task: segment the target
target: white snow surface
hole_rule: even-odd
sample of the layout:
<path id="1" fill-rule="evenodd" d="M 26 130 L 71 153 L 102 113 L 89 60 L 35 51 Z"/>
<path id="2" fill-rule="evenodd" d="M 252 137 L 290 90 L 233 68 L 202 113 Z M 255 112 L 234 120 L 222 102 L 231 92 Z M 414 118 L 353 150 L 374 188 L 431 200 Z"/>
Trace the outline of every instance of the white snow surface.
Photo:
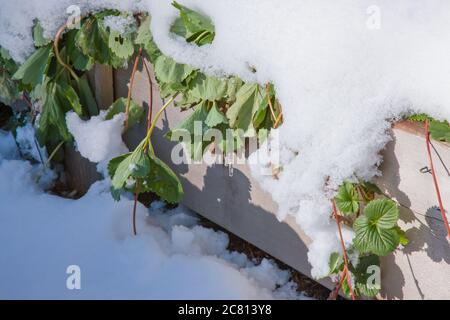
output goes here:
<path id="1" fill-rule="evenodd" d="M 284 123 L 279 129 L 280 159 L 283 167 L 278 180 L 254 174 L 279 205 L 278 214 L 281 220 L 289 214 L 294 215 L 298 223 L 313 241 L 309 254 L 314 277 L 327 274 L 329 253 L 340 250 L 335 224 L 330 219 L 330 199 L 343 180 L 356 178 L 370 179 L 379 174 L 377 167 L 382 160 L 379 153 L 390 139 L 388 132 L 390 121 L 410 112 L 423 112 L 438 119 L 450 119 L 450 6 L 449 0 L 283 0 L 218 0 L 212 1 L 184 0 L 180 2 L 211 17 L 216 29 L 216 36 L 213 44 L 198 47 L 169 32 L 170 25 L 179 12 L 168 1 L 84 1 L 12 1 L 2 0 L 0 8 L 0 45 L 11 51 L 12 57 L 22 60 L 33 50 L 30 31 L 33 16 L 40 19 L 50 36 L 64 20 L 65 8 L 70 4 L 79 3 L 83 12 L 110 6 L 131 10 L 148 10 L 152 15 L 151 28 L 156 42 L 162 51 L 176 60 L 199 68 L 208 74 L 223 75 L 237 75 L 248 81 L 273 82 L 283 109 Z"/>
<path id="2" fill-rule="evenodd" d="M 199 226 L 195 215 L 183 206 L 172 210 L 166 210 L 163 203 L 157 202 L 149 209 L 139 204 L 137 210 L 138 237 L 132 236 L 131 219 L 132 200 L 125 198 L 116 203 L 109 194 L 109 183 L 105 180 L 95 183 L 86 195 L 78 200 L 65 199 L 43 192 L 35 182 L 35 169 L 29 162 L 18 159 L 11 135 L 0 133 L 0 299 L 282 299 L 307 299 L 295 291 L 296 287 L 289 279 L 289 273 L 279 269 L 273 261 L 265 259 L 259 264 L 250 261 L 243 253 L 227 251 L 228 235 Z M 80 268 L 80 289 L 67 290 L 68 267 L 76 265 Z"/>
<path id="3" fill-rule="evenodd" d="M 122 131 L 124 126 L 125 114 L 119 113 L 115 115 L 109 120 L 105 120 L 107 110 L 102 110 L 98 116 L 94 116 L 87 120 L 82 120 L 75 112 L 71 111 L 66 114 L 66 121 L 68 129 L 75 139 L 77 149 L 82 156 L 95 163 L 99 163 L 97 170 L 107 176 L 106 169 L 108 162 L 113 158 L 128 152 L 128 149 L 122 140 Z"/>

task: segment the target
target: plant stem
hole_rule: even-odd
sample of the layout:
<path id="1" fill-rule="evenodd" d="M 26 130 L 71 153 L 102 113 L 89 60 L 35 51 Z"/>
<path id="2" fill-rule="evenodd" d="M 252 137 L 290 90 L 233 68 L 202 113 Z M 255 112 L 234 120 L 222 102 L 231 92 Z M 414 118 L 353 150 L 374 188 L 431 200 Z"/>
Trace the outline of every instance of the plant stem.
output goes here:
<path id="1" fill-rule="evenodd" d="M 268 99 L 269 109 L 270 109 L 273 120 L 275 122 L 277 118 L 276 118 L 273 106 L 271 101 L 270 90 L 269 84 L 267 84 L 266 87 L 266 92 Z"/>
<path id="2" fill-rule="evenodd" d="M 150 129 L 152 121 L 153 105 L 153 86 L 151 78 L 150 68 L 149 68 L 147 60 L 144 57 L 143 60 L 144 67 L 146 71 L 149 83 L 149 105 L 147 119 L 147 134 Z M 146 153 L 148 153 L 148 145 L 145 150 Z"/>
<path id="3" fill-rule="evenodd" d="M 352 300 L 355 300 L 355 297 L 350 278 L 349 274 L 348 263 L 348 259 L 345 245 L 342 234 L 339 218 L 335 202 L 336 201 L 332 200 L 333 214 L 335 218 L 337 225 L 340 238 L 341 244 L 343 250 L 344 262 L 344 269 L 342 273 L 341 277 L 345 277 L 347 280 L 347 284 L 349 288 Z"/>
<path id="4" fill-rule="evenodd" d="M 447 235 L 450 239 L 450 229 L 445 210 L 441 197 L 440 190 L 435 171 L 430 147 L 430 139 L 429 124 L 429 120 L 427 119 L 425 123 L 426 133 L 426 144 L 428 156 L 429 161 L 432 175 L 435 188 L 438 200 L 441 215 L 446 228 L 447 234 Z"/>
<path id="5" fill-rule="evenodd" d="M 136 179 L 136 188 L 134 198 L 133 215 L 132 219 L 133 229 L 133 233 L 136 237 L 137 234 L 136 221 L 136 214 L 138 198 L 140 191 L 140 183 L 139 185 L 140 180 L 138 179 Z"/>
<path id="6" fill-rule="evenodd" d="M 45 166 L 48 167 L 50 162 L 54 156 L 55 156 L 57 152 L 61 147 L 64 143 L 66 141 L 61 141 L 55 148 L 50 155 L 45 163 Z"/>
<path id="7" fill-rule="evenodd" d="M 131 102 L 132 88 L 133 90 L 135 76 L 139 62 L 141 58 L 142 54 L 142 47 L 141 47 L 135 59 L 135 60 L 130 79 L 130 83 L 128 91 L 127 101 L 125 113 L 125 125 L 124 130 L 128 130 L 128 124 L 129 110 Z"/>
<path id="8" fill-rule="evenodd" d="M 72 76 L 76 81 L 79 81 L 79 78 L 75 72 L 69 65 L 64 62 L 60 55 L 59 46 L 59 41 L 63 32 L 64 32 L 67 27 L 67 24 L 64 24 L 56 33 L 53 45 L 55 56 L 57 60 L 63 67 L 67 69 Z"/>
<path id="9" fill-rule="evenodd" d="M 147 145 L 153 155 L 154 153 L 153 147 L 150 140 L 152 132 L 154 129 L 159 118 L 162 113 L 175 99 L 178 96 L 179 92 L 178 92 L 169 99 L 158 112 L 155 116 L 154 121 L 153 119 L 152 124 L 150 127 L 147 133 L 147 135 L 145 139 L 144 148 L 147 148 Z"/>

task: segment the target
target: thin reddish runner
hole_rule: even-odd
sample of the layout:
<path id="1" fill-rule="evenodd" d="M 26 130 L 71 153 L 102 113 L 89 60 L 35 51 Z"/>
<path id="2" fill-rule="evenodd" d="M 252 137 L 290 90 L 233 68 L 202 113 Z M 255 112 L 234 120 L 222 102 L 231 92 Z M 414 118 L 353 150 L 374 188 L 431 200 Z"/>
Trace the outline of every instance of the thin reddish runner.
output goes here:
<path id="1" fill-rule="evenodd" d="M 437 179 L 435 172 L 431 151 L 430 144 L 430 143 L 429 120 L 427 119 L 425 123 L 426 133 L 426 144 L 429 161 L 434 184 L 435 187 L 441 214 L 443 220 L 447 231 L 447 234 L 450 238 L 450 229 L 446 214 L 441 197 L 439 185 Z"/>
<path id="2" fill-rule="evenodd" d="M 355 300 L 355 297 L 351 282 L 349 273 L 348 268 L 348 260 L 345 246 L 343 238 L 338 214 L 336 206 L 334 200 L 332 202 L 333 210 L 333 214 L 336 220 L 337 225 L 339 233 L 341 244 L 343 250 L 344 262 L 344 269 L 341 276 L 341 280 L 337 288 L 337 291 L 339 291 L 342 285 L 342 282 L 344 278 L 347 280 L 347 285 L 348 285 L 352 300 Z"/>

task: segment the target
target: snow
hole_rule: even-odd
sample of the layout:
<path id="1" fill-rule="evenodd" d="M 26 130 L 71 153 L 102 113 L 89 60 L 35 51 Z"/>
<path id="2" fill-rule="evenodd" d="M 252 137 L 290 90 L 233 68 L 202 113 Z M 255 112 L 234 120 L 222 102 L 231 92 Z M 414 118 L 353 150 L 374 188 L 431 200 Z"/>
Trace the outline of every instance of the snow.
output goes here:
<path id="1" fill-rule="evenodd" d="M 328 273 L 328 259 L 331 252 L 340 250 L 335 221 L 329 219 L 331 210 L 330 199 L 344 179 L 353 180 L 357 177 L 369 180 L 379 174 L 377 167 L 382 160 L 379 152 L 390 139 L 388 132 L 391 121 L 411 112 L 426 113 L 438 119 L 450 119 L 450 44 L 448 40 L 450 35 L 449 2 L 438 0 L 424 1 L 406 0 L 395 1 L 383 0 L 374 1 L 290 0 L 206 1 L 182 0 L 181 3 L 211 17 L 216 29 L 216 36 L 213 44 L 198 47 L 169 32 L 169 27 L 178 12 L 168 4 L 149 2 L 154 39 L 162 51 L 180 62 L 187 63 L 210 74 L 221 75 L 235 74 L 246 80 L 274 84 L 278 97 L 283 108 L 284 122 L 277 131 L 279 144 L 281 170 L 276 181 L 256 167 L 252 168 L 253 175 L 278 204 L 278 216 L 280 220 L 292 214 L 297 222 L 312 240 L 308 256 L 313 267 L 312 274 L 318 278 Z M 381 19 L 378 28 L 377 16 Z M 347 230 L 350 240 L 353 235 Z M 254 74 L 250 66 L 258 71 Z"/>
<path id="2" fill-rule="evenodd" d="M 107 110 L 102 110 L 98 116 L 94 116 L 87 120 L 82 120 L 75 112 L 71 111 L 66 114 L 66 121 L 68 129 L 75 139 L 76 146 L 81 155 L 86 158 L 95 163 L 99 163 L 97 170 L 107 176 L 106 168 L 109 161 L 113 158 L 128 152 L 130 152 L 122 140 L 122 134 L 125 117 L 125 113 L 119 113 L 109 120 L 105 120 Z"/>
<path id="3" fill-rule="evenodd" d="M 152 15 L 151 27 L 155 41 L 162 51 L 176 60 L 199 68 L 208 74 L 223 75 L 237 75 L 248 81 L 256 81 L 262 84 L 272 81 L 283 109 L 284 123 L 278 130 L 281 170 L 276 181 L 253 167 L 254 176 L 278 204 L 278 216 L 280 220 L 291 214 L 313 242 L 308 256 L 313 268 L 313 275 L 318 277 L 327 274 L 329 253 L 340 250 L 334 221 L 330 220 L 330 199 L 343 181 L 358 178 L 369 180 L 380 173 L 377 168 L 381 161 L 380 151 L 390 139 L 388 132 L 391 121 L 411 112 L 426 113 L 438 119 L 450 119 L 450 41 L 449 1 L 443 0 L 375 0 L 300 0 L 217 0 L 213 1 L 179 0 L 185 5 L 209 16 L 215 25 L 216 35 L 213 44 L 198 47 L 169 32 L 170 26 L 179 12 L 171 6 L 171 1 L 55 1 L 2 1 L 0 8 L 0 45 L 9 50 L 15 59 L 22 60 L 33 51 L 30 30 L 33 18 L 40 18 L 47 34 L 52 35 L 64 19 L 65 9 L 69 4 L 79 4 L 83 12 L 108 7 L 120 7 L 129 11 L 148 10 Z"/>
<path id="4" fill-rule="evenodd" d="M 21 127 L 17 127 L 16 132 L 16 136 L 15 140 L 16 140 L 21 153 L 24 158 L 28 159 L 32 159 L 38 162 L 45 161 L 47 160 L 47 154 L 45 148 L 41 148 L 37 142 L 35 137 L 36 133 L 35 129 L 31 123 L 27 123 L 27 124 Z"/>
<path id="5" fill-rule="evenodd" d="M 103 21 L 104 26 L 108 28 L 111 30 L 119 33 L 125 35 L 131 34 L 132 32 L 136 31 L 136 22 L 135 18 L 131 15 L 125 17 L 123 16 L 106 16 Z"/>
<path id="6" fill-rule="evenodd" d="M 154 202 L 149 210 L 139 203 L 137 209 L 138 236 L 132 236 L 131 219 L 132 197 L 122 197 L 121 202 L 115 202 L 109 194 L 109 182 L 105 180 L 95 183 L 84 197 L 78 200 L 65 199 L 45 193 L 36 183 L 36 166 L 17 158 L 17 152 L 11 135 L 0 132 L 0 299 L 251 299 L 306 298 L 295 291 L 296 287 L 289 279 L 289 272 L 280 270 L 272 261 L 264 259 L 260 264 L 256 264 L 241 253 L 228 251 L 228 235 L 199 226 L 197 216 L 184 207 L 169 210 L 160 202 Z M 65 285 L 69 275 L 66 271 L 80 268 L 80 289 L 69 290 Z"/>

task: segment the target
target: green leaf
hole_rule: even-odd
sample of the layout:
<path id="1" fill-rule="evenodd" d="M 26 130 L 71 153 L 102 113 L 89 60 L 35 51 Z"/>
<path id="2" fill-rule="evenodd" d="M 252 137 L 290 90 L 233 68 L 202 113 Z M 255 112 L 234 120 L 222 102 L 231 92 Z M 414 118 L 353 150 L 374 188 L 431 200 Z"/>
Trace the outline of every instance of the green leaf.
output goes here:
<path id="1" fill-rule="evenodd" d="M 99 114 L 99 112 L 97 104 L 93 94 L 90 87 L 86 74 L 83 74 L 83 76 L 79 77 L 78 80 L 75 80 L 75 85 L 81 104 L 86 107 L 89 111 L 89 115 L 91 116 L 95 116 Z"/>
<path id="2" fill-rule="evenodd" d="M 171 29 L 171 31 L 185 38 L 189 42 L 194 42 L 200 45 L 212 42 L 215 34 L 214 30 L 214 26 L 208 17 L 206 17 L 197 12 L 186 7 L 174 1 L 172 5 L 180 11 L 180 19 L 177 19 Z"/>
<path id="3" fill-rule="evenodd" d="M 430 118 L 425 114 L 421 113 L 423 114 L 414 114 L 408 117 L 407 119 L 412 121 L 419 122 L 424 122 L 428 119 Z"/>
<path id="4" fill-rule="evenodd" d="M 144 114 L 144 109 L 139 105 L 135 101 L 131 100 L 129 108 L 128 123 L 130 128 L 137 123 L 143 118 Z M 108 110 L 107 115 L 106 113 L 105 119 L 108 120 L 112 119 L 116 114 L 121 113 L 125 113 L 126 109 L 127 99 L 122 97 L 116 100 L 111 106 Z"/>
<path id="5" fill-rule="evenodd" d="M 76 45 L 84 55 L 92 58 L 102 64 L 110 64 L 113 60 L 112 53 L 109 48 L 109 36 L 107 32 L 102 27 L 99 22 L 99 18 L 94 16 L 86 20 L 82 25 L 81 29 L 76 34 L 75 41 L 76 39 Z"/>
<path id="6" fill-rule="evenodd" d="M 69 107 L 77 113 L 80 117 L 84 115 L 83 109 L 78 96 L 73 87 L 64 82 L 60 82 L 56 84 L 56 94 L 58 94 L 58 98 L 61 103 L 66 106 Z"/>
<path id="7" fill-rule="evenodd" d="M 36 21 L 36 22 L 33 28 L 33 35 L 34 43 L 36 47 L 41 47 L 46 45 L 50 43 L 53 40 L 44 37 L 43 32 L 44 31 L 39 21 Z"/>
<path id="8" fill-rule="evenodd" d="M 67 32 L 66 37 L 66 52 L 73 65 L 75 69 L 82 71 L 87 71 L 93 68 L 94 63 L 94 59 L 86 55 L 76 46 L 77 33 L 81 31 L 74 29 Z"/>
<path id="9" fill-rule="evenodd" d="M 183 64 L 176 63 L 172 58 L 162 55 L 157 58 L 155 65 L 155 74 L 158 80 L 162 82 L 169 83 L 180 83 L 190 75 L 194 70 L 193 68 L 187 65 Z"/>
<path id="10" fill-rule="evenodd" d="M 112 185 L 114 189 L 123 189 L 127 181 L 130 177 L 135 178 L 142 178 L 148 175 L 150 171 L 150 160 L 148 156 L 143 149 L 139 146 L 129 155 L 123 158 L 121 162 L 117 166 L 112 179 Z M 118 161 L 116 157 L 111 165 L 113 168 Z"/>
<path id="11" fill-rule="evenodd" d="M 198 73 L 196 77 L 193 79 L 191 84 L 192 88 L 189 93 L 193 99 L 192 102 L 198 102 L 202 100 L 214 101 L 218 101 L 224 99 L 227 94 L 227 81 L 216 77 L 206 76 L 202 73 Z"/>
<path id="12" fill-rule="evenodd" d="M 150 171 L 148 175 L 144 178 L 142 185 L 142 192 L 153 192 L 155 193 L 167 202 L 172 203 L 177 203 L 181 201 L 184 195 L 183 188 L 180 181 L 177 176 L 165 163 L 155 156 L 150 154 L 149 156 L 150 162 Z"/>
<path id="13" fill-rule="evenodd" d="M 111 31 L 109 34 L 109 39 L 108 41 L 109 47 L 114 54 L 119 57 L 127 60 L 133 55 L 134 51 L 134 45 L 132 39 L 128 37 L 123 37 L 119 32 L 115 31 Z"/>
<path id="14" fill-rule="evenodd" d="M 330 255 L 329 262 L 329 274 L 335 274 L 339 272 L 340 271 L 340 267 L 342 264 L 343 260 L 338 252 L 334 252 Z"/>
<path id="15" fill-rule="evenodd" d="M 242 129 L 246 136 L 252 136 L 255 132 L 252 121 L 255 113 L 258 109 L 260 105 L 262 99 L 259 90 L 259 84 L 244 84 L 236 94 L 236 100 L 234 104 L 228 109 L 226 115 L 229 120 L 230 126 L 232 128 L 238 129 Z"/>
<path id="16" fill-rule="evenodd" d="M 24 84 L 28 84 L 34 87 L 38 84 L 42 83 L 44 77 L 47 73 L 53 53 L 52 47 L 49 44 L 48 46 L 42 47 L 36 50 L 19 68 L 13 76 L 13 79 L 17 80 L 21 80 Z"/>
<path id="17" fill-rule="evenodd" d="M 135 44 L 142 45 L 149 56 L 152 63 L 155 63 L 157 58 L 162 54 L 158 47 L 154 42 L 152 34 L 150 30 L 151 17 L 147 16 L 142 22 L 137 32 L 137 37 L 136 35 Z"/>
<path id="18" fill-rule="evenodd" d="M 367 297 L 373 297 L 377 295 L 381 289 L 381 284 L 376 281 L 374 284 L 373 280 L 381 280 L 373 278 L 375 272 L 379 271 L 380 265 L 380 260 L 377 255 L 361 256 L 359 262 L 355 270 L 352 271 L 355 276 L 355 283 L 356 287 L 361 294 Z"/>
<path id="19" fill-rule="evenodd" d="M 385 229 L 393 228 L 396 224 L 399 217 L 399 211 L 397 206 L 395 202 L 389 199 L 377 199 L 369 203 L 364 210 L 364 214 L 369 220 L 371 224 L 376 224 L 377 227 Z"/>
<path id="20" fill-rule="evenodd" d="M 359 208 L 359 200 L 358 193 L 355 187 L 352 183 L 345 181 L 339 188 L 338 193 L 335 199 L 336 205 L 340 212 L 345 214 L 354 213 L 358 212 Z"/>
<path id="21" fill-rule="evenodd" d="M 224 114 L 219 110 L 216 102 L 214 102 L 213 105 L 208 113 L 208 115 L 205 120 L 206 125 L 211 128 L 213 128 L 220 124 L 227 124 L 228 120 Z"/>
<path id="22" fill-rule="evenodd" d="M 400 240 L 400 244 L 404 246 L 406 246 L 409 242 L 409 240 L 406 235 L 405 231 L 402 230 L 399 226 L 395 226 L 394 228 L 396 231 L 398 235 Z"/>
<path id="23" fill-rule="evenodd" d="M 121 155 L 110 160 L 107 167 L 108 171 L 108 173 L 111 179 L 113 178 L 117 169 L 117 168 L 121 162 L 131 155 L 131 153 L 127 153 L 122 155 Z"/>
<path id="24" fill-rule="evenodd" d="M 0 102 L 5 103 L 3 104 L 10 105 L 16 100 L 20 98 L 19 91 L 19 90 L 16 83 L 12 80 L 11 79 L 9 73 L 5 70 L 0 70 Z"/>
<path id="25" fill-rule="evenodd" d="M 212 142 L 204 141 L 201 136 L 210 128 L 206 124 L 206 120 L 208 116 L 208 112 L 204 102 L 202 102 L 193 108 L 194 112 L 193 112 L 181 122 L 178 126 L 167 133 L 166 135 L 170 140 L 174 137 L 184 137 L 187 132 L 191 137 L 190 143 L 184 142 L 190 154 L 191 159 L 200 160 L 206 147 Z M 196 122 L 197 124 L 197 133 L 196 131 Z"/>
<path id="26" fill-rule="evenodd" d="M 239 90 L 243 85 L 244 83 L 240 78 L 236 77 L 232 77 L 228 79 L 227 90 L 227 103 L 231 104 L 235 102 L 236 100 L 236 95 Z"/>
<path id="27" fill-rule="evenodd" d="M 449 122 L 444 121 L 442 122 L 433 120 L 430 123 L 429 131 L 432 138 L 436 140 L 441 141 L 450 142 L 450 127 L 448 123 Z"/>
<path id="28" fill-rule="evenodd" d="M 400 238 L 395 228 L 399 215 L 397 206 L 392 200 L 386 199 L 379 199 L 370 202 L 364 210 L 364 214 L 356 219 L 353 226 L 355 233 L 354 245 L 360 252 L 371 253 L 378 255 L 383 256 L 395 250 L 399 244 Z"/>
<path id="29" fill-rule="evenodd" d="M 58 98 L 57 89 L 57 85 L 51 81 L 47 87 L 47 92 L 38 123 L 37 134 L 38 139 L 41 145 L 45 145 L 50 138 L 54 138 L 55 133 L 61 141 L 70 141 L 72 137 L 66 126 L 64 108 Z"/>

